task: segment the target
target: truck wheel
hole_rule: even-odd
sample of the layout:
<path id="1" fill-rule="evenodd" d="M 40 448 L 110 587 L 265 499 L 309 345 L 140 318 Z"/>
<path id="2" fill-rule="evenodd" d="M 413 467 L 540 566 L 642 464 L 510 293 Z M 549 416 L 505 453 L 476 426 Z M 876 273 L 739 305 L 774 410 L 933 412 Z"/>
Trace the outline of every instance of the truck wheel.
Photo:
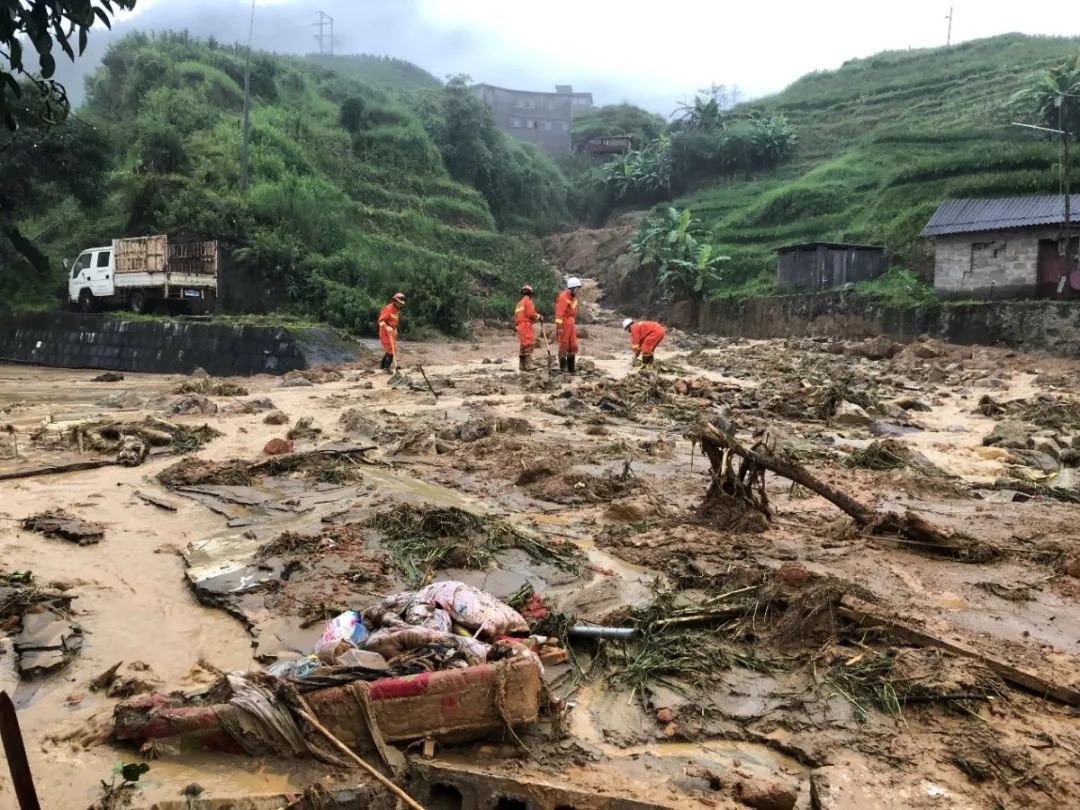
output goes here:
<path id="1" fill-rule="evenodd" d="M 93 296 L 89 290 L 84 289 L 80 292 L 78 300 L 78 309 L 84 313 L 91 313 L 94 309 L 94 303 Z"/>
<path id="2" fill-rule="evenodd" d="M 135 290 L 130 294 L 128 302 L 131 312 L 141 314 L 147 312 L 148 308 L 146 294 L 140 290 Z"/>

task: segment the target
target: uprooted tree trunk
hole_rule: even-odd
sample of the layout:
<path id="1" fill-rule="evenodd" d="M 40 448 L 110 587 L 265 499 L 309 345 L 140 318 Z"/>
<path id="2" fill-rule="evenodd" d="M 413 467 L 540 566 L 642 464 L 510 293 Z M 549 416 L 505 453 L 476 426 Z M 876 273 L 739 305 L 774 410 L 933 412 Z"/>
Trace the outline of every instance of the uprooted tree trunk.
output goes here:
<path id="1" fill-rule="evenodd" d="M 749 449 L 740 444 L 729 429 L 710 423 L 704 425 L 694 437 L 709 460 L 712 470 L 712 480 L 702 507 L 703 514 L 714 515 L 719 512 L 738 516 L 752 508 L 768 519 L 770 515 L 764 487 L 764 472 L 770 471 L 804 487 L 829 501 L 851 517 L 859 528 L 877 534 L 897 535 L 908 543 L 952 556 L 985 559 L 989 551 L 970 537 L 950 532 L 934 525 L 910 510 L 902 514 L 895 512 L 879 512 L 818 479 L 797 462 L 775 455 L 766 442 L 759 442 Z"/>

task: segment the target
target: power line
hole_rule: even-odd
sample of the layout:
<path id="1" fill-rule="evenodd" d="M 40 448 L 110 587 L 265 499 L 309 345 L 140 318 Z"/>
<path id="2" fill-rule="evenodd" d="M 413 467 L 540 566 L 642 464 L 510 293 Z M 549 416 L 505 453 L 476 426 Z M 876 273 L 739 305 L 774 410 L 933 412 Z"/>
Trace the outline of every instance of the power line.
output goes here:
<path id="1" fill-rule="evenodd" d="M 950 6 L 949 13 L 947 16 L 948 23 L 947 36 L 947 47 L 951 46 L 951 31 L 953 20 L 953 6 Z"/>

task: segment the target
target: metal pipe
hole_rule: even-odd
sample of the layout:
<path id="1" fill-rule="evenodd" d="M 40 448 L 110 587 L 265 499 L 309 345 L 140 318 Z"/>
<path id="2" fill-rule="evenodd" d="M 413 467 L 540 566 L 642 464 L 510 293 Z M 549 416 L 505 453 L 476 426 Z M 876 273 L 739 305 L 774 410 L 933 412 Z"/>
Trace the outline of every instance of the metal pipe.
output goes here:
<path id="1" fill-rule="evenodd" d="M 630 640 L 638 633 L 637 628 L 626 628 L 584 625 L 576 625 L 569 630 L 569 636 L 577 638 L 586 638 L 616 640 Z"/>

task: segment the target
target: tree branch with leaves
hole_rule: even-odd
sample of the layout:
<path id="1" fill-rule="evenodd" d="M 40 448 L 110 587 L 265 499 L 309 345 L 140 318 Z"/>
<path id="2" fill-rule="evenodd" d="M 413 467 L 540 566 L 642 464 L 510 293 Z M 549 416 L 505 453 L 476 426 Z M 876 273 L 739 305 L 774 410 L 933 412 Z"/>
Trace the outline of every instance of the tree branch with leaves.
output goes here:
<path id="1" fill-rule="evenodd" d="M 9 130 L 17 129 L 17 121 L 12 109 L 23 95 L 24 86 L 20 80 L 29 80 L 37 89 L 42 98 L 41 112 L 43 119 L 50 123 L 56 123 L 65 119 L 71 107 L 64 87 L 53 79 L 56 63 L 53 51 L 56 46 L 74 62 L 77 50 L 80 56 L 85 49 L 90 28 L 98 21 L 111 28 L 111 19 L 118 11 L 134 9 L 137 0 L 6 0 L 0 4 L 0 59 L 8 62 L 5 70 L 0 60 L 0 121 Z M 36 51 L 40 72 L 34 72 L 26 63 L 26 42 Z"/>

